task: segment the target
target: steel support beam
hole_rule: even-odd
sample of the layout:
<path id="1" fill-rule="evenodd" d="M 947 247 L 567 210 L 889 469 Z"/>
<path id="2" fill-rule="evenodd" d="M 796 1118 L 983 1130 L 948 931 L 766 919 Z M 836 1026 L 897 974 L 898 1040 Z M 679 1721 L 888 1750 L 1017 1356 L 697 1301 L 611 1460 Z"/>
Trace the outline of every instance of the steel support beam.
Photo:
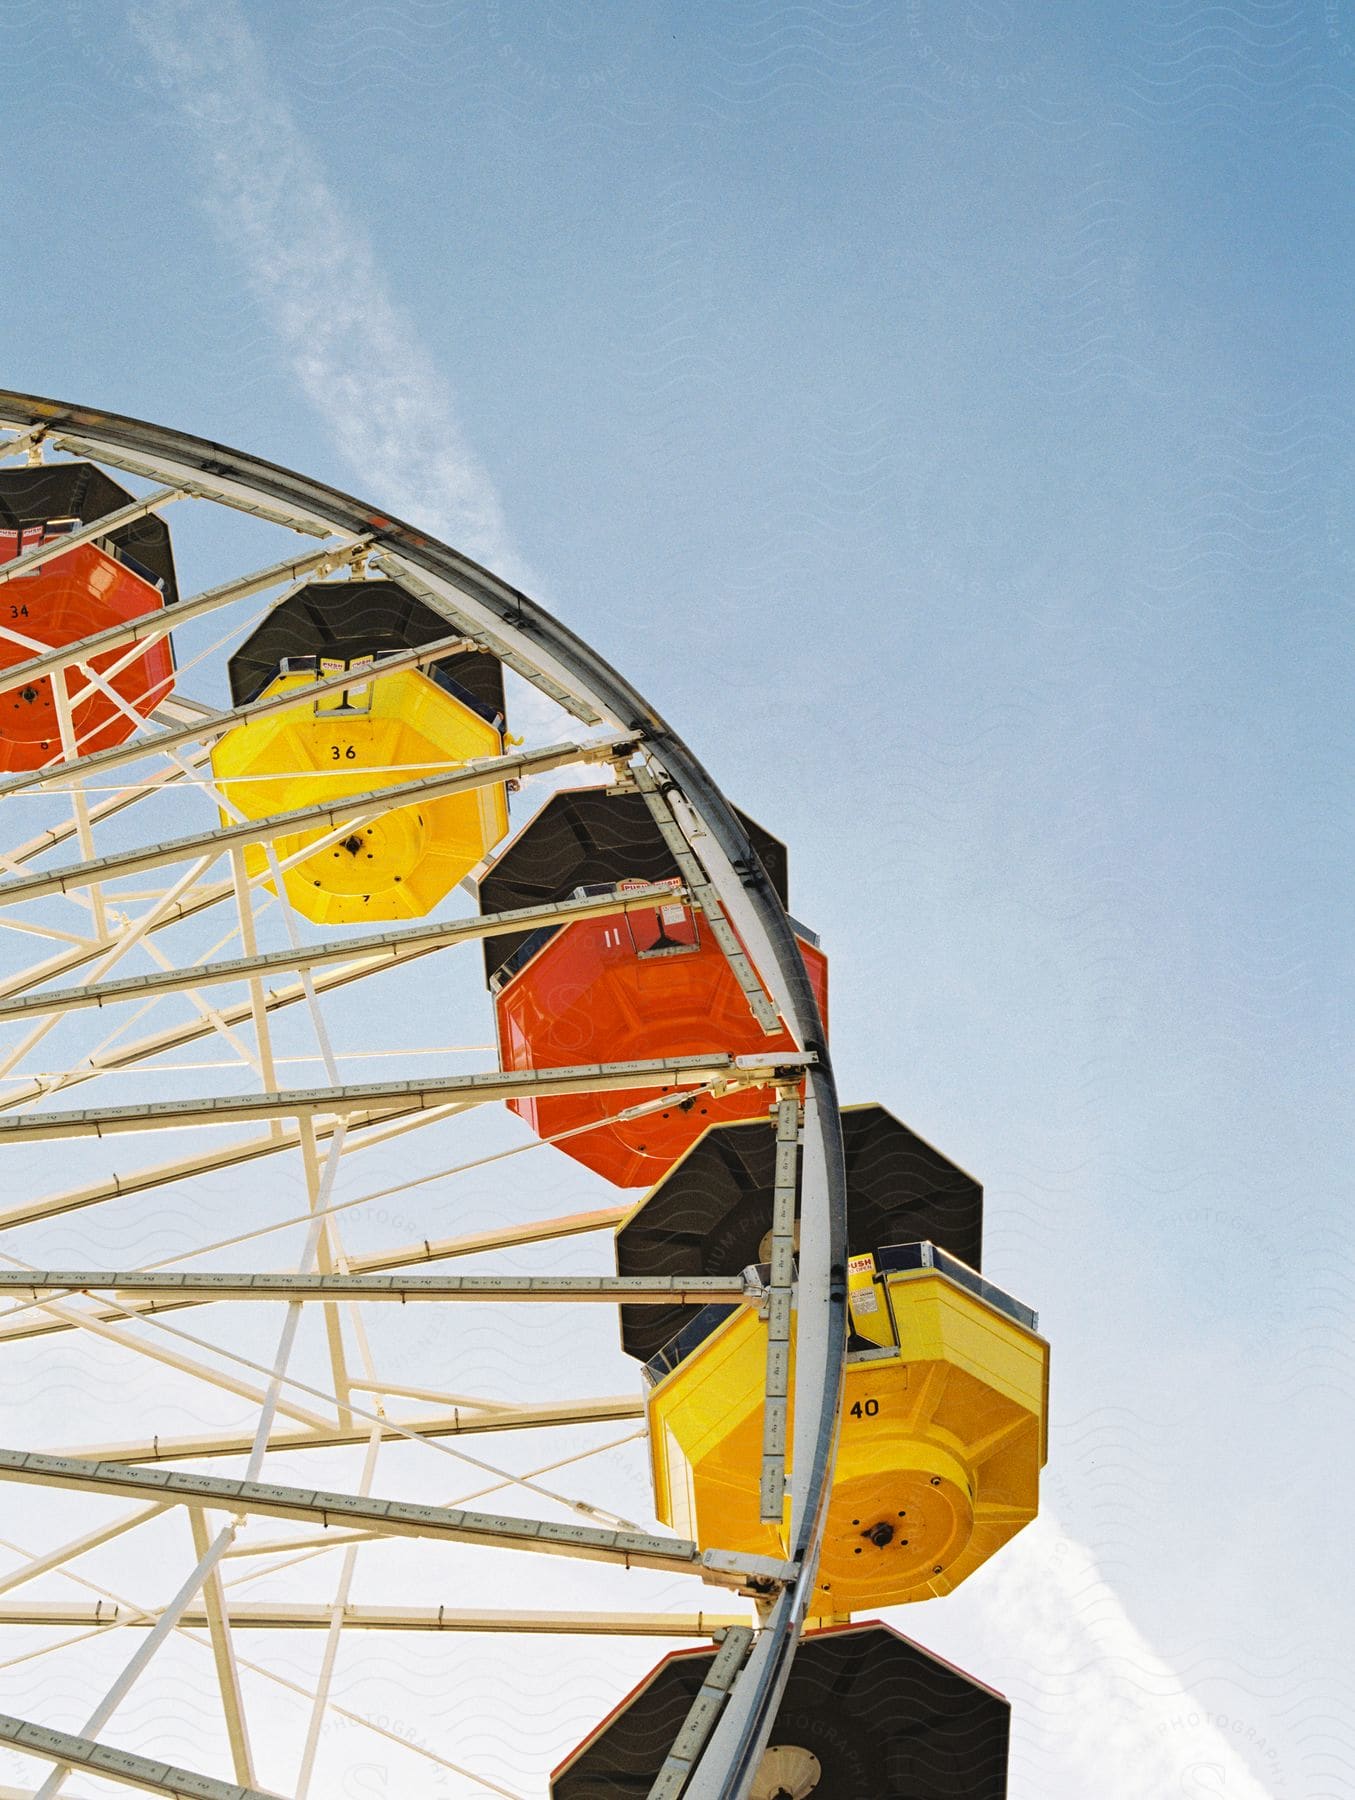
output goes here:
<path id="1" fill-rule="evenodd" d="M 113 512 L 103 515 L 0 565 L 0 585 L 36 572 L 41 567 L 72 550 L 110 536 L 123 527 L 141 519 L 174 501 L 185 497 L 186 491 L 182 486 L 162 488 Z M 26 679 L 21 673 L 31 666 L 25 663 L 12 672 L 6 671 L 6 681 Z"/>
<path id="2" fill-rule="evenodd" d="M 323 576 L 350 559 L 363 545 L 358 539 L 287 559 L 180 601 L 171 608 L 153 612 L 38 655 L 3 672 L 7 687 L 24 685 L 125 646 L 156 639 L 199 616 L 268 589 L 312 575 Z M 71 539 L 62 538 L 56 546 L 43 546 L 59 554 L 70 547 Z M 12 577 L 16 564 L 5 564 L 5 580 Z M 100 534 L 107 531 L 110 519 L 99 520 Z"/>
<path id="3" fill-rule="evenodd" d="M 250 979 L 357 958 L 373 958 L 373 967 L 398 960 L 403 953 L 414 948 L 429 951 L 500 934 L 606 917 L 669 902 L 675 897 L 672 888 L 654 886 L 611 896 L 592 897 L 474 917 L 422 924 L 376 933 L 290 946 L 269 952 L 26 995 L 0 1003 L 0 1020 L 72 1011 Z"/>
<path id="4" fill-rule="evenodd" d="M 316 1490 L 14 1450 L 0 1449 L 0 1479 L 85 1493 L 213 1507 L 228 1512 L 325 1524 L 356 1525 L 390 1536 L 455 1542 L 690 1575 L 713 1584 L 740 1589 L 755 1581 L 775 1583 L 787 1577 L 787 1565 L 768 1558 L 700 1548 L 691 1541 L 651 1534 L 490 1514 L 325 1490 Z"/>
<path id="5" fill-rule="evenodd" d="M 428 1240 L 371 1253 L 350 1253 L 346 1259 L 350 1274 L 378 1273 L 415 1264 L 433 1262 L 613 1229 L 626 1217 L 629 1208 L 615 1207 L 582 1213 L 566 1215 L 522 1225 L 506 1226 L 444 1240 Z M 77 1329 L 66 1322 L 24 1313 L 10 1323 L 0 1314 L 0 1342 Z M 141 1314 L 180 1310 L 201 1302 L 181 1299 L 166 1303 L 143 1299 L 128 1305 L 94 1308 L 93 1318 L 115 1321 L 124 1318 L 128 1310 Z M 275 1147 L 275 1139 L 256 1140 L 265 1153 Z M 395 1394 L 400 1390 L 376 1383 L 373 1391 Z M 283 1147 L 295 1147 L 300 1134 L 292 1133 Z M 365 1141 L 349 1149 L 367 1148 Z"/>
<path id="6" fill-rule="evenodd" d="M 737 1088 L 770 1086 L 784 1080 L 789 1073 L 800 1074 L 811 1057 L 787 1054 L 774 1063 L 754 1058 L 715 1054 L 552 1069 L 499 1071 L 398 1082 L 361 1084 L 215 1097 L 68 1112 L 27 1113 L 0 1118 L 0 1142 L 55 1141 L 285 1117 L 310 1117 L 355 1111 L 387 1116 L 463 1101 L 473 1105 L 535 1096 L 703 1086 L 711 1083 Z"/>
<path id="7" fill-rule="evenodd" d="M 644 798 L 657 827 L 675 861 L 694 902 L 705 917 L 713 937 L 724 956 L 757 1022 L 767 1036 L 779 1035 L 784 1026 L 744 948 L 728 922 L 718 894 L 696 854 L 678 824 L 659 783 L 648 770 L 638 767 L 626 772 Z"/>
<path id="8" fill-rule="evenodd" d="M 295 691 L 260 699 L 226 711 L 187 706 L 175 696 L 177 707 L 189 715 L 186 721 L 143 738 L 9 777 L 0 782 L 0 798 L 16 792 L 39 788 L 78 776 L 86 779 L 182 746 L 216 738 L 239 725 L 307 704 L 318 698 L 359 684 L 350 671 L 315 682 L 300 695 Z M 384 656 L 373 672 L 382 675 L 423 667 L 441 657 L 474 647 L 462 636 L 448 636 L 414 650 L 403 651 Z"/>
<path id="9" fill-rule="evenodd" d="M 766 1306 L 768 1331 L 760 1501 L 760 1517 L 764 1523 L 783 1524 L 790 1376 L 794 1254 L 801 1112 L 798 1096 L 792 1091 L 782 1093 L 777 1106 L 771 1254 Z"/>
<path id="10" fill-rule="evenodd" d="M 106 1743 L 45 1727 L 7 1714 L 0 1714 L 0 1741 L 15 1750 L 146 1792 L 175 1797 L 179 1800 L 282 1800 L 277 1794 L 254 1788 L 247 1788 L 126 1751 Z"/>
<path id="11" fill-rule="evenodd" d="M 206 854 L 219 855 L 238 845 L 266 842 L 307 830 L 338 828 L 364 814 L 371 815 L 573 765 L 609 760 L 635 739 L 631 736 L 603 740 L 596 744 L 566 744 L 470 761 L 446 772 L 387 787 L 348 794 L 334 800 L 98 858 L 0 884 L 0 905 L 35 900 L 136 874 Z"/>
<path id="12" fill-rule="evenodd" d="M 23 1271 L 0 1270 L 0 1296 L 35 1301 L 49 1294 L 112 1291 L 129 1297 L 200 1303 L 278 1301 L 444 1302 L 581 1303 L 674 1305 L 743 1304 L 760 1297 L 762 1290 L 741 1276 L 523 1276 L 394 1275 L 190 1272 L 144 1270 L 102 1271 L 79 1270 Z"/>

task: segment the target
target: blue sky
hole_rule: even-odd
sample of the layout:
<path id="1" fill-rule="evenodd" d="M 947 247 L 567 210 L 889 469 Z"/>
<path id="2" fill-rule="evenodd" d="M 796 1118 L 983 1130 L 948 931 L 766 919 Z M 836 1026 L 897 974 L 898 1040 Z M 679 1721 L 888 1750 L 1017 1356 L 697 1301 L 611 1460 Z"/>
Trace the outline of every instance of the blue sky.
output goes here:
<path id="1" fill-rule="evenodd" d="M 1012 1800 L 1087 1793 L 1086 1709 L 1059 1658 L 1101 1668 L 1094 1713 L 1128 1759 L 1159 1753 L 1146 1793 L 1328 1800 L 1351 1765 L 1349 1552 L 1340 1499 L 1352 1470 L 1348 1080 L 1352 335 L 1349 329 L 1355 16 L 1335 0 L 1038 9 L 922 0 L 688 5 L 312 0 L 197 8 L 167 0 L 9 0 L 10 264 L 4 323 L 6 385 L 154 417 L 268 455 L 427 521 L 521 578 L 656 700 L 735 798 L 790 842 L 795 906 L 832 955 L 834 1042 L 846 1098 L 882 1100 L 986 1181 L 990 1270 L 1040 1309 L 1056 1350 L 1050 1522 L 1012 1568 L 899 1622 L 1012 1694 L 1023 1714 Z"/>

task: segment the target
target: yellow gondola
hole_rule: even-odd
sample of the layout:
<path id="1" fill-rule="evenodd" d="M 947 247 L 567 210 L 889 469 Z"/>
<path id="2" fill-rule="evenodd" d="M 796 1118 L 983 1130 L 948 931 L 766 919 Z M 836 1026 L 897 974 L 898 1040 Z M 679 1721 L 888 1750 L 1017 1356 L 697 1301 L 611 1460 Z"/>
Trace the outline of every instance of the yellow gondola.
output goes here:
<path id="1" fill-rule="evenodd" d="M 336 671 L 313 658 L 300 667 L 288 662 L 263 691 L 264 698 L 295 692 L 297 707 L 249 721 L 224 735 L 212 753 L 212 768 L 227 803 L 246 818 L 260 818 L 412 781 L 469 761 L 502 753 L 502 730 L 417 670 L 374 675 L 370 666 L 354 668 L 355 687 L 306 702 L 307 689 Z M 421 917 L 429 912 L 508 831 L 507 797 L 502 782 L 408 806 L 371 817 L 284 871 L 286 895 L 297 911 L 320 925 Z M 326 835 L 325 828 L 311 828 L 272 840 L 282 863 Z M 264 848 L 251 846 L 245 855 L 250 873 L 262 873 L 268 864 Z"/>
<path id="2" fill-rule="evenodd" d="M 825 1616 L 940 1596 L 950 1591 L 1037 1514 L 1039 1471 L 1045 1460 L 1049 1347 L 1035 1330 L 1035 1315 L 947 1253 L 923 1243 L 852 1258 L 851 1303 L 855 1346 L 848 1355 L 838 1455 L 818 1579 Z M 768 1324 L 751 1305 L 719 1318 L 711 1308 L 647 1366 L 652 1384 L 647 1406 L 657 1516 L 698 1545 L 786 1555 L 789 1522 L 766 1524 L 758 1516 Z"/>

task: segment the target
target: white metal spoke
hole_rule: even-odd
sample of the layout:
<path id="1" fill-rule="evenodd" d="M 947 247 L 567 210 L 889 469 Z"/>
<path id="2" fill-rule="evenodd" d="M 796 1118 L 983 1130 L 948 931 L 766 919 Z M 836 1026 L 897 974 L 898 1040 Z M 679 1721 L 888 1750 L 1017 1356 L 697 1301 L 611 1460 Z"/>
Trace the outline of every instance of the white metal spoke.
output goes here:
<path id="1" fill-rule="evenodd" d="M 138 802 L 163 789 L 180 783 L 183 779 L 179 768 L 167 768 L 117 791 L 91 808 L 91 822 L 97 825 L 119 815 Z M 6 859 L 21 867 L 69 840 L 75 833 L 74 821 L 68 820 L 17 846 Z M 188 759 L 193 768 L 207 761 L 208 752 L 204 751 Z"/>
<path id="2" fill-rule="evenodd" d="M 269 1387 L 259 1398 L 262 1418 L 248 1445 L 250 1461 L 246 1476 L 257 1474 L 266 1449 L 278 1445 L 271 1426 L 275 1410 L 299 1411 L 295 1403 L 280 1398 L 284 1386 L 337 1408 L 340 1422 L 331 1443 L 355 1441 L 348 1416 L 360 1417 L 383 1434 L 427 1445 L 434 1451 L 503 1479 L 575 1511 L 608 1518 L 630 1530 L 629 1522 L 590 1504 L 572 1500 L 524 1477 L 432 1440 L 460 1433 L 457 1429 L 423 1433 L 413 1425 L 389 1419 L 345 1399 L 347 1384 L 341 1374 L 336 1374 L 337 1393 L 331 1393 L 285 1373 L 300 1309 L 296 1303 L 290 1305 L 271 1370 L 251 1358 L 150 1317 L 142 1317 L 155 1335 L 151 1341 L 129 1337 L 45 1298 L 32 1303 L 62 1312 L 96 1334 L 123 1338 L 132 1348 L 224 1387 L 231 1379 L 155 1345 L 155 1339 L 171 1338 L 220 1356 L 236 1366 L 269 1376 Z M 522 1428 L 524 1416 L 505 1409 L 497 1413 L 471 1415 L 467 1429 L 481 1417 L 491 1429 Z M 312 1258 L 324 1215 L 315 1214 L 302 1260 L 303 1270 Z M 329 1427 L 315 1414 L 302 1414 L 314 1428 L 309 1447 L 319 1447 Z M 94 1460 L 127 1461 L 126 1447 L 112 1446 L 94 1452 Z M 539 1424 L 564 1422 L 558 1407 L 532 1422 Z M 166 1459 L 166 1443 L 158 1438 L 152 1439 L 154 1456 Z M 461 1425 L 454 1408 L 453 1427 Z M 201 1454 L 223 1453 L 206 1449 Z M 631 1415 L 608 1413 L 610 1417 Z"/>
<path id="3" fill-rule="evenodd" d="M 222 1148 L 112 1176 L 108 1180 L 37 1199 L 0 1215 L 0 1229 L 21 1225 L 170 1184 L 221 1169 L 240 1166 L 298 1147 L 301 1131 L 293 1126 L 273 1135 L 235 1142 Z M 455 1105 L 389 1121 L 355 1113 L 348 1115 L 348 1137 L 344 1149 L 349 1154 L 373 1147 L 409 1130 L 420 1129 L 463 1110 Z M 236 1236 L 228 1241 L 236 1244 L 304 1220 L 304 1215 Z M 322 1142 L 338 1127 L 321 1123 L 315 1131 Z M 363 1133 L 357 1142 L 350 1141 L 359 1130 Z"/>
<path id="4" fill-rule="evenodd" d="M 715 1612 L 535 1611 L 528 1609 L 472 1609 L 438 1605 L 412 1606 L 348 1603 L 341 1609 L 345 1629 L 427 1633 L 700 1638 L 748 1623 L 748 1615 Z M 0 1625 L 108 1630 L 152 1627 L 156 1617 L 109 1603 L 35 1601 L 0 1603 Z M 234 1600 L 229 1610 L 235 1631 L 328 1630 L 334 1608 L 324 1603 Z M 184 1627 L 201 1629 L 209 1623 L 209 1608 L 190 1604 L 179 1617 Z"/>
<path id="5" fill-rule="evenodd" d="M 0 1097 L 0 1110 L 8 1110 L 109 1073 L 121 1071 L 197 1041 L 221 1027 L 232 1027 L 253 1019 L 253 1000 L 209 1009 L 214 1017 L 168 1029 L 132 1042 L 115 1051 L 103 1048 L 57 1078 L 40 1080 L 30 1077 L 24 1087 Z M 317 994 L 345 986 L 397 961 L 407 961 L 431 953 L 425 946 L 414 944 L 400 951 L 398 957 L 362 958 L 323 970 L 312 982 Z M 262 1005 L 266 1015 L 300 1004 L 306 997 L 305 983 L 298 981 L 284 987 L 268 989 Z M 119 1039 L 135 1020 L 126 1022 L 104 1042 L 107 1046 Z M 231 887 L 227 882 L 217 898 L 225 898 Z"/>
<path id="6" fill-rule="evenodd" d="M 79 1308 L 55 1299 L 43 1299 L 37 1304 L 79 1329 L 188 1375 L 195 1377 L 261 1406 L 265 1403 L 264 1391 L 251 1384 L 169 1348 L 158 1338 L 148 1339 L 129 1332 L 124 1324 L 108 1323 Z M 325 1430 L 329 1423 L 323 1416 L 290 1400 L 282 1400 L 279 1407 L 312 1429 Z M 149 1319 L 162 1336 L 170 1334 L 171 1329 Z M 119 1317 L 127 1317 L 124 1309 L 120 1309 Z M 187 1341 L 187 1334 L 174 1334 Z M 245 1359 L 231 1358 L 239 1363 Z M 204 1345 L 209 1350 L 217 1347 Z"/>
<path id="7" fill-rule="evenodd" d="M 219 1532 L 198 1561 L 169 1607 L 156 1619 L 148 1637 L 125 1666 L 86 1722 L 82 1737 L 88 1739 L 109 1721 L 172 1630 L 231 1540 L 232 1527 Z M 59 1761 L 38 1792 L 34 1800 L 52 1800 L 59 1793 L 72 1766 L 70 1761 Z"/>
<path id="8" fill-rule="evenodd" d="M 328 1710 L 337 1716 L 413 1753 L 434 1765 L 462 1776 L 470 1773 L 456 1762 L 368 1717 L 361 1716 L 331 1700 Z M 63 1568 L 60 1572 L 75 1584 L 96 1595 L 100 1605 L 119 1612 L 118 1626 L 153 1623 L 155 1610 L 138 1607 L 115 1592 Z M 265 1666 L 240 1656 L 239 1667 L 309 1703 L 313 1698 L 312 1691 Z M 210 1639 L 204 1639 L 181 1623 L 175 1628 L 178 1635 L 190 1643 L 210 1645 Z M 483 1783 L 492 1791 L 506 1795 L 508 1800 L 522 1800 L 519 1795 L 494 1783 Z M 94 1627 L 69 1642 L 79 1642 L 102 1631 L 103 1627 Z M 44 1648 L 31 1654 L 37 1656 L 48 1654 L 52 1648 L 65 1648 L 63 1644 Z M 0 1540 L 8 1548 L 21 1554 L 30 1554 L 16 1545 Z M 25 1794 L 24 1800 L 32 1800 L 31 1794 Z"/>
<path id="9" fill-rule="evenodd" d="M 0 1594 L 5 1593 L 57 1568 L 152 1519 L 160 1516 L 167 1508 L 157 1503 L 140 1509 L 102 1526 L 60 1546 L 52 1551 L 27 1561 L 24 1566 L 0 1578 Z"/>
<path id="10" fill-rule="evenodd" d="M 69 760 L 76 750 L 71 699 L 68 692 L 65 671 L 52 678 L 52 693 L 62 747 L 63 756 Z M 77 780 L 71 796 L 71 806 L 78 840 L 85 860 L 92 862 L 95 857 L 88 799 Z M 90 886 L 88 896 L 95 938 L 102 942 L 108 935 L 106 913 L 101 887 L 97 883 Z"/>
<path id="11" fill-rule="evenodd" d="M 492 1409 L 454 1407 L 444 1412 L 404 1421 L 384 1420 L 383 1435 L 433 1444 L 448 1438 L 603 1423 L 644 1417 L 644 1399 L 637 1393 L 632 1392 L 539 1405 L 519 1404 Z M 134 1463 L 193 1461 L 247 1454 L 253 1434 L 219 1432 L 174 1436 L 159 1434 L 142 1440 L 78 1446 L 71 1453 L 99 1462 Z M 274 1428 L 269 1445 L 275 1451 L 325 1450 L 365 1443 L 370 1425 L 342 1426 L 320 1420 L 304 1430 Z M 355 1408 L 363 1418 L 371 1416 Z"/>
<path id="12" fill-rule="evenodd" d="M 154 906 L 124 928 L 99 962 L 95 971 L 96 978 L 115 965 L 129 951 L 134 948 L 177 903 L 182 892 L 195 881 L 208 865 L 205 858 L 191 866 Z M 0 1062 L 0 1077 L 4 1076 L 56 1025 L 59 1014 L 47 1014 L 36 1028 L 23 1038 L 15 1049 Z"/>
<path id="13" fill-rule="evenodd" d="M 340 1575 L 329 1613 L 323 1656 L 295 1787 L 296 1800 L 304 1800 L 310 1789 L 319 1742 L 332 1683 L 341 1634 L 344 1626 L 359 1547 L 351 1544 L 344 1552 Z M 369 1438 L 358 1493 L 364 1497 L 370 1494 L 380 1443 L 380 1433 L 376 1430 Z"/>
<path id="14" fill-rule="evenodd" d="M 202 1586 L 204 1620 L 208 1629 L 231 1749 L 236 1780 L 243 1786 L 255 1785 L 253 1757 L 240 1682 L 231 1620 L 218 1559 L 208 1571 Z M 206 1559 L 209 1548 L 207 1521 L 201 1508 L 189 1508 L 189 1520 L 195 1554 L 201 1561 Z M 179 1614 L 180 1622 L 198 1622 L 190 1601 Z"/>
<path id="15" fill-rule="evenodd" d="M 331 1700 L 327 1709 L 337 1716 L 413 1753 L 436 1766 L 462 1776 L 470 1773 L 453 1761 L 368 1717 L 361 1716 Z M 62 1570 L 70 1579 L 100 1596 L 99 1603 L 105 1614 L 118 1613 L 117 1627 L 153 1624 L 154 1612 L 133 1606 L 105 1589 Z M 267 1667 L 240 1656 L 238 1665 L 254 1675 L 307 1701 L 313 1700 L 312 1691 Z M 97 1626 L 64 1643 L 34 1651 L 31 1656 L 47 1655 L 54 1648 L 63 1648 L 102 1633 L 104 1626 Z M 181 1623 L 175 1628 L 179 1636 L 192 1643 L 211 1643 Z M 509 1800 L 522 1800 L 515 1792 L 479 1778 L 472 1777 Z M 239 1789 L 232 1788 L 227 1791 L 236 1800 L 243 1800 Z M 33 1800 L 31 1793 L 25 1791 L 21 1800 Z M 0 1800 L 6 1800 L 6 1790 L 0 1788 Z"/>

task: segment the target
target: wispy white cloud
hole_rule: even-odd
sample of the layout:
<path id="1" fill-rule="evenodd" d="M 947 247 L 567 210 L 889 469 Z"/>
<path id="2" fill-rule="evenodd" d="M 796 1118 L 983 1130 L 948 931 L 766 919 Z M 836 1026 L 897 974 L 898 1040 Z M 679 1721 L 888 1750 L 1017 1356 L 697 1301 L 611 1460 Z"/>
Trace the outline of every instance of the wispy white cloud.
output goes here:
<path id="1" fill-rule="evenodd" d="M 230 0 L 203 7 L 190 0 L 134 0 L 129 21 L 202 158 L 202 197 L 221 236 L 233 252 L 296 380 L 330 430 L 334 444 L 371 492 L 397 513 L 438 532 L 479 560 L 510 576 L 516 563 L 492 480 L 464 443 L 449 386 L 391 292 L 366 231 L 335 195 L 239 7 Z"/>
<path id="2" fill-rule="evenodd" d="M 981 1574 L 988 1651 L 1012 1671 L 1005 1684 L 1014 1704 L 1014 1793 L 1039 1792 L 1049 1800 L 1168 1800 L 1272 1800 L 1268 1792 L 1183 1677 L 1146 1641 L 1099 1568 L 1094 1551 L 1064 1531 L 1048 1509 Z M 1003 1685 L 993 1669 L 974 1671 Z M 928 1624 L 941 1613 L 929 1607 Z"/>

